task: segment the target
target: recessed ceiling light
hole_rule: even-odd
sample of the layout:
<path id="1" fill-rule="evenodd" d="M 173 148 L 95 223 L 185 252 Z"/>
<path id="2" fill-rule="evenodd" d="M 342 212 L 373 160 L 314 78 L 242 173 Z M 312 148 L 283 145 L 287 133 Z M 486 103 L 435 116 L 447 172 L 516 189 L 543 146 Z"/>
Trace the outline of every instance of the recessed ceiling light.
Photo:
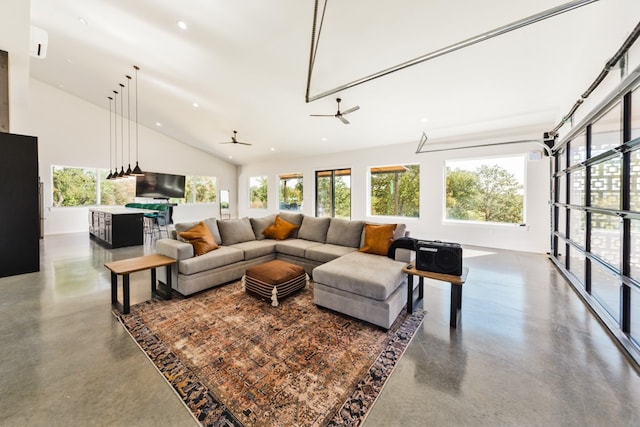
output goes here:
<path id="1" fill-rule="evenodd" d="M 74 62 L 71 58 L 67 58 L 66 61 L 66 62 L 70 64 L 74 64 Z"/>
<path id="2" fill-rule="evenodd" d="M 272 151 L 275 151 L 275 149 L 276 148 L 272 147 L 271 146 L 270 151 L 274 152 Z"/>
<path id="3" fill-rule="evenodd" d="M 191 105 L 193 105 L 193 107 L 198 108 L 199 106 L 199 104 L 195 102 Z"/>
<path id="4" fill-rule="evenodd" d="M 80 17 L 79 16 L 78 20 L 81 24 L 86 25 L 88 25 L 88 23 L 84 18 Z"/>
<path id="5" fill-rule="evenodd" d="M 230 159 L 234 158 L 230 155 L 227 157 Z"/>
<path id="6" fill-rule="evenodd" d="M 425 117 L 421 119 L 422 124 L 423 123 L 425 123 L 429 122 L 429 119 Z"/>
<path id="7" fill-rule="evenodd" d="M 327 140 L 327 139 L 328 138 L 324 137 L 320 139 L 324 142 L 328 141 Z"/>
<path id="8" fill-rule="evenodd" d="M 156 126 L 160 127 L 163 125 L 161 124 L 163 123 L 159 122 L 154 123 L 156 124 Z"/>
<path id="9" fill-rule="evenodd" d="M 178 22 L 177 20 L 177 25 L 180 29 L 185 30 L 189 27 L 187 25 L 184 21 L 180 20 Z"/>

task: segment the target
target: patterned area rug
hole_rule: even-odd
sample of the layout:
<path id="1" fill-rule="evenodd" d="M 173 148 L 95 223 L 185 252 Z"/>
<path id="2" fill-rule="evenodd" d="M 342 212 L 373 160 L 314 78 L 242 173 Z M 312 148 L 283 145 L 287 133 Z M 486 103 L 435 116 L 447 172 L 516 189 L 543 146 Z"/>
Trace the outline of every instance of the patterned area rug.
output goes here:
<path id="1" fill-rule="evenodd" d="M 113 311 L 140 346 L 182 398 L 198 420 L 205 426 L 311 426 L 360 425 L 425 316 L 421 309 L 409 316 L 404 310 L 389 331 L 318 307 L 313 302 L 313 284 L 285 299 L 277 307 L 244 293 L 238 281 L 188 298 L 165 301 L 153 300 L 132 306 L 129 316 Z"/>

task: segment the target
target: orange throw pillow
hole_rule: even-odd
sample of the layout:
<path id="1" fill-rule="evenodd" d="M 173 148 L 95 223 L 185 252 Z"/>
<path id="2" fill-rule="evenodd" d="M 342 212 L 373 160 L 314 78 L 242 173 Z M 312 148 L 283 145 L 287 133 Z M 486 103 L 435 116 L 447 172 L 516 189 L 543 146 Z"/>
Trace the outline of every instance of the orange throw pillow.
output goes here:
<path id="1" fill-rule="evenodd" d="M 178 233 L 180 237 L 186 240 L 193 245 L 195 254 L 197 256 L 202 255 L 211 251 L 219 248 L 211 232 L 204 222 L 200 222 L 189 230 Z"/>
<path id="2" fill-rule="evenodd" d="M 266 228 L 262 233 L 265 237 L 277 240 L 283 240 L 289 237 L 295 229 L 299 228 L 299 227 L 280 218 L 280 215 L 276 216 L 274 224 Z"/>
<path id="3" fill-rule="evenodd" d="M 365 236 L 363 245 L 358 251 L 373 254 L 386 256 L 393 240 L 396 224 L 386 224 L 382 225 L 372 224 L 365 224 L 364 227 Z"/>

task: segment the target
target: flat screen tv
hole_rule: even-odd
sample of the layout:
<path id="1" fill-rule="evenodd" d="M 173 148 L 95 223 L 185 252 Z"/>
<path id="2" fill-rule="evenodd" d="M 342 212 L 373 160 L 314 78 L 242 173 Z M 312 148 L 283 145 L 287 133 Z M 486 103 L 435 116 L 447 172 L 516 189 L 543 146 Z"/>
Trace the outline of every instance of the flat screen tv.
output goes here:
<path id="1" fill-rule="evenodd" d="M 164 199 L 173 198 L 185 198 L 185 176 L 162 173 L 150 172 L 145 172 L 144 176 L 136 176 L 136 197 L 143 197 Z"/>

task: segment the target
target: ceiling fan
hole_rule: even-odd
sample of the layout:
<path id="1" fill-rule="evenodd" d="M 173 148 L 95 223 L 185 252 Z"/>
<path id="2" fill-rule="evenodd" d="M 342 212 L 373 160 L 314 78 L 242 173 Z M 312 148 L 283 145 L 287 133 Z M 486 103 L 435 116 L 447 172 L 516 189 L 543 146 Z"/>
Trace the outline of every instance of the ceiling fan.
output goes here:
<path id="1" fill-rule="evenodd" d="M 231 137 L 231 141 L 227 141 L 219 143 L 221 144 L 239 144 L 244 145 L 251 146 L 252 144 L 244 142 L 241 142 L 237 140 L 237 131 L 234 130 L 233 132 L 233 136 Z"/>
<path id="2" fill-rule="evenodd" d="M 316 114 L 312 114 L 309 116 L 316 117 L 333 117 L 337 118 L 343 122 L 344 124 L 348 124 L 350 123 L 345 117 L 344 119 L 344 115 L 351 113 L 358 110 L 360 108 L 359 106 L 355 106 L 343 112 L 340 111 L 340 106 L 341 98 L 337 98 L 336 100 L 338 105 L 337 112 L 334 114 L 326 115 Z"/>

